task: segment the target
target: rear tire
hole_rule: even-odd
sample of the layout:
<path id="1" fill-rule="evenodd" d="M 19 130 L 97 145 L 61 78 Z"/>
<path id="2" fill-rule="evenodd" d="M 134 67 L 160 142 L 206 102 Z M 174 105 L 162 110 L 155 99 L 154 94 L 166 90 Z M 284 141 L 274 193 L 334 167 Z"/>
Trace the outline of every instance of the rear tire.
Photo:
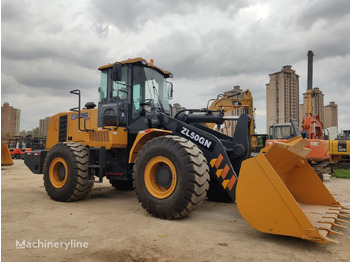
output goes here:
<path id="1" fill-rule="evenodd" d="M 53 146 L 49 151 L 45 159 L 43 175 L 45 189 L 50 197 L 54 200 L 64 202 L 76 201 L 84 198 L 90 191 L 94 183 L 88 181 L 88 170 L 89 150 L 84 146 L 80 144 L 72 142 L 66 142 L 62 143 L 59 143 Z"/>
<path id="2" fill-rule="evenodd" d="M 184 138 L 176 136 L 161 136 L 151 140 L 144 145 L 137 156 L 133 170 L 134 187 L 139 201 L 144 209 L 154 216 L 166 219 L 171 219 L 183 217 L 187 215 L 202 203 L 206 196 L 209 185 L 210 176 L 206 159 L 201 151 L 195 144 Z"/>

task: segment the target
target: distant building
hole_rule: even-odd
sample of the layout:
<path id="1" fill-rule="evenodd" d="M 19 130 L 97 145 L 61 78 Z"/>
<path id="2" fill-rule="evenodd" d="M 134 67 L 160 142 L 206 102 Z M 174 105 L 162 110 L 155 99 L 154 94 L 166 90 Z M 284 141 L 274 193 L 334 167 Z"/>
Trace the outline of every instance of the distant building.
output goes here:
<path id="1" fill-rule="evenodd" d="M 267 133 L 270 126 L 276 123 L 289 123 L 291 118 L 298 120 L 299 118 L 299 77 L 290 65 L 283 66 L 281 71 L 269 74 L 270 80 L 268 84 L 266 84 L 266 127 Z"/>
<path id="2" fill-rule="evenodd" d="M 39 122 L 39 130 L 40 136 L 45 136 L 45 137 L 47 136 L 49 123 L 50 117 L 46 117 L 45 119 L 40 119 Z"/>
<path id="3" fill-rule="evenodd" d="M 28 136 L 27 135 L 27 131 L 23 130 L 19 133 L 19 136 L 24 137 Z"/>
<path id="4" fill-rule="evenodd" d="M 5 136 L 11 137 L 14 136 L 18 136 L 20 131 L 20 122 L 21 110 L 19 109 L 14 108 L 10 106 L 8 102 L 5 102 L 2 107 L 1 114 L 1 133 L 2 137 Z"/>
<path id="5" fill-rule="evenodd" d="M 338 105 L 333 101 L 331 101 L 330 104 L 325 106 L 324 109 L 324 123 L 323 121 L 324 128 L 335 127 L 339 128 L 338 127 Z"/>

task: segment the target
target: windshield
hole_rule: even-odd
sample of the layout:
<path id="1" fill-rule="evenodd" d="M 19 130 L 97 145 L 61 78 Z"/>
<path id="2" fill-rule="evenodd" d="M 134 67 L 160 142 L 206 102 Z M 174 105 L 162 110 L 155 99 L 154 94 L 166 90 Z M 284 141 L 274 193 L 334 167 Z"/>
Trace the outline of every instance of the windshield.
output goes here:
<path id="1" fill-rule="evenodd" d="M 289 126 L 276 126 L 274 131 L 274 138 L 277 139 L 289 139 L 291 136 L 291 127 Z"/>
<path id="2" fill-rule="evenodd" d="M 133 118 L 139 117 L 140 113 L 143 104 L 149 104 L 153 109 L 157 109 L 166 113 L 169 113 L 169 108 L 168 89 L 166 79 L 162 74 L 153 69 L 147 68 L 148 67 L 134 66 L 133 79 Z"/>

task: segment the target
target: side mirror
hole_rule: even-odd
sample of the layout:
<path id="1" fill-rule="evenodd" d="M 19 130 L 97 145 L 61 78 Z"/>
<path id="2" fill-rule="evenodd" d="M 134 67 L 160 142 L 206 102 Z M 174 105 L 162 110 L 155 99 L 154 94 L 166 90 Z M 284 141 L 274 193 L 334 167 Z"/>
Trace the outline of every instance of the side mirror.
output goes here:
<path id="1" fill-rule="evenodd" d="M 115 81 L 121 81 L 122 79 L 122 64 L 118 63 L 115 63 L 113 66 L 112 80 Z"/>
<path id="2" fill-rule="evenodd" d="M 173 98 L 173 83 L 169 82 L 167 82 L 168 84 L 168 96 L 169 100 L 172 100 Z"/>

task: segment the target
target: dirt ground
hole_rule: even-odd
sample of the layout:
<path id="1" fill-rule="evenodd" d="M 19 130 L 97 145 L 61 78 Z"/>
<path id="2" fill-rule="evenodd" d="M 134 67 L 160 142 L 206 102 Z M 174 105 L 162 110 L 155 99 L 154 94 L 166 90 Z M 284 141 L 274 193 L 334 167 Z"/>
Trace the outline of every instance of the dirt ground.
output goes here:
<path id="1" fill-rule="evenodd" d="M 324 245 L 310 242 L 296 238 L 265 234 L 259 232 L 249 226 L 240 215 L 235 204 L 219 203 L 206 201 L 188 217 L 178 220 L 163 220 L 152 217 L 140 206 L 133 192 L 117 191 L 109 185 L 108 181 L 96 185 L 85 200 L 72 203 L 55 202 L 49 198 L 43 186 L 42 175 L 34 175 L 25 166 L 22 160 L 15 160 L 14 166 L 1 168 L 1 197 L 2 261 L 160 261 L 326 261 L 350 261 L 350 230 L 338 229 L 344 236 L 331 236 L 340 243 Z M 336 199 L 346 206 L 350 206 L 350 180 L 332 178 L 330 182 L 325 183 Z M 18 241 L 18 247 L 25 244 L 26 248 L 15 248 Z M 70 243 L 71 247 L 65 248 L 66 243 Z"/>

